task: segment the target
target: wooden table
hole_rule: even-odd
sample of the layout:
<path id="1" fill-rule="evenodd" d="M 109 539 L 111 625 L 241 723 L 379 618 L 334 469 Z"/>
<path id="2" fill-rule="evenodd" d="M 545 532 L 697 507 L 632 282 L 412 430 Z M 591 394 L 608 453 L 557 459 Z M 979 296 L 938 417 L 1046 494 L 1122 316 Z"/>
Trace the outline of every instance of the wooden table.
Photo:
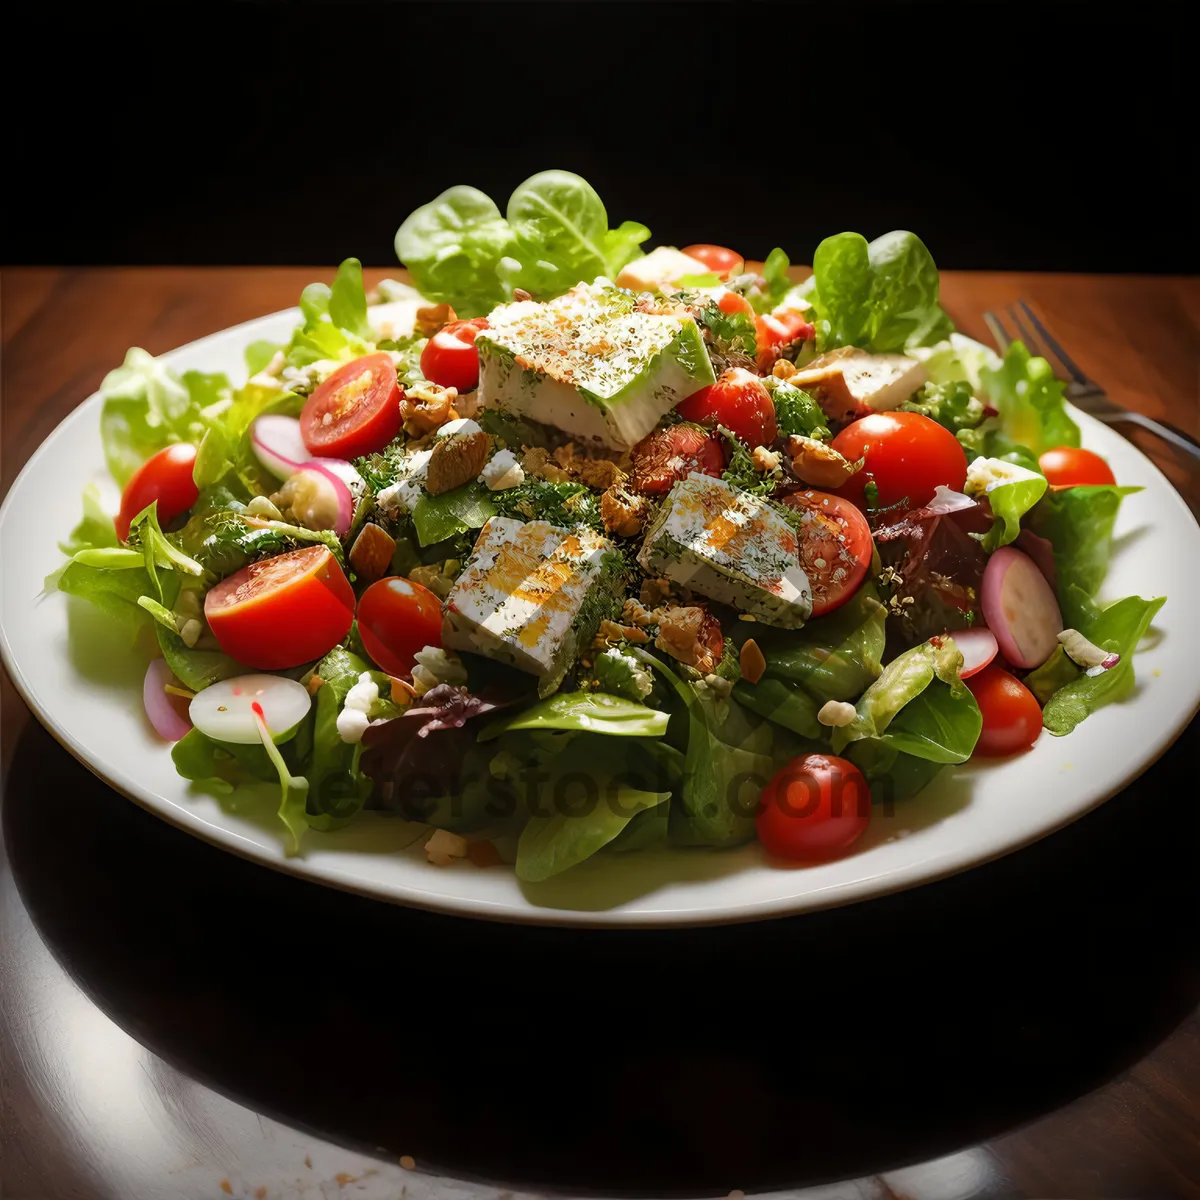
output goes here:
<path id="1" fill-rule="evenodd" d="M 722 930 L 625 934 L 506 929 L 389 908 L 266 872 L 185 837 L 99 785 L 39 728 L 3 678 L 2 750 L 5 785 L 0 920 L 27 923 L 0 944 L 0 979 L 42 979 L 41 1021 L 84 1005 L 91 1047 L 138 1058 L 164 1110 L 241 1102 L 257 1132 L 195 1195 L 293 1194 L 287 1179 L 357 1155 L 382 1182 L 406 1153 L 423 1169 L 518 1186 L 722 1193 L 847 1181 L 821 1197 L 1200 1197 L 1200 960 L 1194 928 L 1200 907 L 1200 807 L 1193 802 L 1196 726 L 1130 789 L 1068 829 L 1000 862 L 900 896 L 791 920 Z M 3 273 L 2 494 L 27 456 L 134 343 L 154 353 L 294 302 L 303 284 L 330 272 L 304 269 L 21 270 Z M 1197 280 L 946 272 L 942 299 L 964 332 L 986 339 L 980 312 L 1022 297 L 1034 300 L 1081 366 L 1121 402 L 1200 434 Z M 77 1186 L 93 1148 L 54 1140 L 62 1115 L 39 1079 L 56 1047 L 20 1045 L 0 1092 L 0 1183 L 51 1200 Z M 112 1161 L 138 1154 L 109 1120 L 104 1133 L 109 1179 L 128 1179 Z M 283 1130 L 309 1148 L 279 1174 L 270 1155 Z M 76 1095 L 74 1114 L 95 1139 L 100 1125 Z M 198 1132 L 188 1180 L 213 1151 Z M 14 1045 L 0 1016 L 0 1068 Z M 115 1058 L 106 1066 L 104 1104 L 112 1104 Z M 182 1174 L 161 1195 L 185 1195 Z"/>

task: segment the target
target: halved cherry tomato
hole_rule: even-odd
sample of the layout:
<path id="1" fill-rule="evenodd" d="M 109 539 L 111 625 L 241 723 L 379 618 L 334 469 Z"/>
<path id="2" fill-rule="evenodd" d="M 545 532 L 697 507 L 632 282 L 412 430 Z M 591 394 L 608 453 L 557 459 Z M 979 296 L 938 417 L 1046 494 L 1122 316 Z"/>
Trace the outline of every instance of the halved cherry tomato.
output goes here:
<path id="1" fill-rule="evenodd" d="M 1039 467 L 1051 487 L 1065 487 L 1087 485 L 1116 484 L 1115 476 L 1106 461 L 1098 455 L 1085 449 L 1065 446 L 1049 449 L 1038 458 Z"/>
<path id="2" fill-rule="evenodd" d="M 368 587 L 359 601 L 357 618 L 359 631 L 366 652 L 388 674 L 399 677 L 410 675 L 415 662 L 414 654 L 427 646 L 441 647 L 442 606 L 437 596 L 428 589 L 404 577 L 394 576 L 377 581 Z"/>
<path id="3" fill-rule="evenodd" d="M 726 466 L 720 438 L 695 424 L 675 424 L 655 430 L 633 448 L 632 485 L 644 493 L 659 494 L 668 492 L 675 482 L 694 472 L 719 478 Z"/>
<path id="4" fill-rule="evenodd" d="M 870 529 L 865 516 L 848 500 L 830 493 L 809 490 L 790 494 L 781 499 L 785 505 L 812 513 L 812 517 L 798 532 L 800 561 L 809 579 L 813 596 L 812 618 L 817 618 L 839 607 L 855 593 L 865 578 L 870 566 L 873 542 Z"/>
<path id="5" fill-rule="evenodd" d="M 395 368 L 388 353 L 377 353 L 358 358 L 338 369 L 318 386 L 305 403 L 300 419 L 302 437 L 307 450 L 315 456 L 350 459 L 382 449 L 398 434 L 401 424 L 399 404 L 402 394 L 398 386 Z"/>
<path id="6" fill-rule="evenodd" d="M 806 341 L 814 336 L 815 328 L 800 311 L 792 310 L 782 310 L 769 314 L 763 314 L 756 317 L 757 364 L 764 373 L 769 372 L 788 347 L 798 341 Z"/>
<path id="7" fill-rule="evenodd" d="M 716 381 L 689 396 L 677 406 L 678 413 L 687 420 L 710 427 L 722 424 L 753 448 L 773 443 L 777 434 L 774 403 L 761 378 L 742 368 L 734 368 L 722 374 Z"/>
<path id="8" fill-rule="evenodd" d="M 160 526 L 164 527 L 195 504 L 199 492 L 192 476 L 197 452 L 195 445 L 181 443 L 168 446 L 155 454 L 138 468 L 125 487 L 119 512 L 113 521 L 118 537 L 123 541 L 127 539 L 131 520 L 153 502 L 157 501 L 157 515 Z"/>
<path id="9" fill-rule="evenodd" d="M 718 274 L 723 280 L 741 272 L 744 266 L 744 257 L 727 247 L 710 244 L 694 244 L 683 248 L 683 253 L 705 264 L 711 272 Z"/>
<path id="10" fill-rule="evenodd" d="M 1025 685 L 999 666 L 992 665 L 964 681 L 979 705 L 983 720 L 981 733 L 973 752 L 975 757 L 997 757 L 1010 755 L 1029 748 L 1037 741 L 1043 726 L 1042 712 L 1037 700 Z"/>
<path id="11" fill-rule="evenodd" d="M 349 631 L 354 615 L 354 593 L 341 567 L 325 545 L 313 545 L 253 563 L 215 585 L 205 597 L 205 619 L 222 650 L 240 663 L 263 670 L 283 670 L 318 659 L 340 642 Z"/>
<path id="12" fill-rule="evenodd" d="M 489 326 L 485 317 L 452 321 L 436 332 L 429 340 L 421 354 L 421 369 L 426 378 L 443 387 L 454 387 L 462 394 L 477 388 L 479 376 L 479 353 L 474 344 L 479 332 Z"/>
<path id="13" fill-rule="evenodd" d="M 870 791 L 864 776 L 854 764 L 842 758 L 821 754 L 804 754 L 793 759 L 780 769 L 763 791 L 757 818 L 758 838 L 769 853 L 796 861 L 822 861 L 838 857 L 862 836 L 870 821 Z"/>
<path id="14" fill-rule="evenodd" d="M 851 463 L 866 455 L 865 466 L 837 491 L 861 508 L 866 508 L 865 489 L 868 481 L 873 480 L 878 491 L 874 507 L 889 507 L 905 500 L 909 508 L 916 508 L 930 502 L 939 484 L 960 492 L 965 484 L 967 465 L 965 452 L 953 434 L 933 420 L 919 413 L 892 411 L 870 414 L 851 423 L 833 439 L 831 445 Z"/>

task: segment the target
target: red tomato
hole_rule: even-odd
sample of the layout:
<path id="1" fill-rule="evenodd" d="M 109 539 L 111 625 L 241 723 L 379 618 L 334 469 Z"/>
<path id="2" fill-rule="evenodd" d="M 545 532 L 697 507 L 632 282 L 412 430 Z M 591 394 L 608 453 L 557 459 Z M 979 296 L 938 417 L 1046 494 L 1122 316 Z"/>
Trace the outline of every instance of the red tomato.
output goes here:
<path id="1" fill-rule="evenodd" d="M 359 601 L 357 618 L 360 635 L 367 653 L 387 674 L 400 677 L 410 675 L 415 662 L 414 654 L 427 646 L 441 647 L 442 606 L 437 596 L 428 589 L 404 577 L 396 576 L 379 580 L 368 587 Z"/>
<path id="2" fill-rule="evenodd" d="M 873 543 L 870 529 L 865 517 L 850 501 L 830 493 L 809 490 L 790 494 L 782 498 L 782 504 L 813 513 L 812 519 L 799 530 L 799 558 L 812 586 L 813 600 L 812 618 L 819 617 L 837 608 L 854 594 L 865 578 L 870 566 Z"/>
<path id="3" fill-rule="evenodd" d="M 683 253 L 703 263 L 710 271 L 719 275 L 723 280 L 742 272 L 744 265 L 744 258 L 736 252 L 726 247 L 710 244 L 694 244 L 682 249 Z"/>
<path id="4" fill-rule="evenodd" d="M 1064 446 L 1050 449 L 1039 456 L 1039 466 L 1051 487 L 1065 487 L 1087 485 L 1116 484 L 1115 476 L 1106 461 L 1098 455 L 1085 449 Z"/>
<path id="5" fill-rule="evenodd" d="M 453 321 L 444 326 L 430 338 L 422 352 L 420 361 L 422 373 L 431 381 L 445 388 L 453 387 L 460 393 L 470 392 L 477 387 L 479 376 L 479 353 L 474 344 L 479 332 L 487 327 L 486 317 L 468 320 Z"/>
<path id="6" fill-rule="evenodd" d="M 728 315 L 732 315 L 736 313 L 744 313 L 753 319 L 755 315 L 753 307 L 749 300 L 744 296 L 737 292 L 725 289 L 717 300 L 717 304 L 721 311 Z"/>
<path id="7" fill-rule="evenodd" d="M 1031 747 L 1040 735 L 1043 723 L 1041 708 L 1031 691 L 1011 674 L 994 664 L 965 680 L 979 706 L 983 720 L 981 733 L 972 756 L 985 757 L 1007 756 Z"/>
<path id="8" fill-rule="evenodd" d="M 933 420 L 919 413 L 894 411 L 870 414 L 851 423 L 833 439 L 832 447 L 852 462 L 866 455 L 865 465 L 838 492 L 863 509 L 866 505 L 864 492 L 867 481 L 873 479 L 878 491 L 875 507 L 889 507 L 905 500 L 909 508 L 921 507 L 932 499 L 937 486 L 943 485 L 960 492 L 965 484 L 967 465 L 965 452 L 953 434 Z"/>
<path id="9" fill-rule="evenodd" d="M 752 448 L 773 443 L 777 434 L 774 403 L 762 380 L 751 372 L 741 368 L 734 368 L 722 374 L 715 383 L 707 386 L 689 396 L 677 406 L 677 411 L 686 420 L 712 427 L 723 424 Z"/>
<path id="10" fill-rule="evenodd" d="M 678 424 L 656 429 L 635 446 L 632 452 L 633 463 L 632 482 L 635 488 L 645 493 L 659 494 L 668 492 L 675 482 L 694 472 L 719 478 L 724 470 L 725 462 L 720 438 L 693 424 Z"/>
<path id="11" fill-rule="evenodd" d="M 388 354 L 378 353 L 358 358 L 338 369 L 318 386 L 305 403 L 300 419 L 302 437 L 307 450 L 316 457 L 354 458 L 382 449 L 398 434 L 401 424 L 400 403 L 401 395 L 394 366 Z"/>
<path id="12" fill-rule="evenodd" d="M 159 524 L 164 527 L 195 504 L 199 492 L 192 476 L 197 452 L 192 444 L 181 443 L 168 446 L 155 454 L 138 468 L 124 488 L 119 514 L 113 519 L 117 535 L 123 541 L 127 539 L 131 520 L 156 500 Z"/>
<path id="13" fill-rule="evenodd" d="M 774 364 L 782 355 L 788 346 L 797 341 L 806 341 L 814 336 L 814 326 L 805 319 L 803 313 L 791 309 L 757 316 L 755 320 L 757 337 L 758 365 L 761 371 L 769 372 Z"/>
<path id="14" fill-rule="evenodd" d="M 238 662 L 263 670 L 283 670 L 318 659 L 340 642 L 350 630 L 354 612 L 354 593 L 340 565 L 326 546 L 312 545 L 252 564 L 215 585 L 206 595 L 204 609 L 208 624 L 222 649 Z"/>
<path id="15" fill-rule="evenodd" d="M 870 794 L 867 782 L 857 767 L 845 759 L 823 754 L 805 754 L 793 759 L 777 772 L 763 792 L 757 817 L 758 838 L 768 852 L 783 858 L 800 861 L 822 861 L 838 857 L 862 835 L 870 822 Z"/>

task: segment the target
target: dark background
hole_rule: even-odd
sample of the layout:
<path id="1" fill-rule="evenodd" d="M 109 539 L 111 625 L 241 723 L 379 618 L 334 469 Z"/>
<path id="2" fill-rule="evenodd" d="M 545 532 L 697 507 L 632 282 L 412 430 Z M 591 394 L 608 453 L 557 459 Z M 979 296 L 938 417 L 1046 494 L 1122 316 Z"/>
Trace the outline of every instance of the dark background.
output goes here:
<path id="1" fill-rule="evenodd" d="M 851 228 L 872 236 L 895 227 L 917 230 L 943 267 L 1191 273 L 1197 269 L 1193 216 L 1194 134 L 1185 97 L 1186 8 L 1179 6 L 743 3 L 254 4 L 92 8 L 77 17 L 49 4 L 6 19 L 4 89 L 9 164 L 2 259 L 9 264 L 328 264 L 354 253 L 369 264 L 391 265 L 393 232 L 408 211 L 453 183 L 472 182 L 503 203 L 522 178 L 551 166 L 576 170 L 597 187 L 613 220 L 644 220 L 658 242 L 717 241 L 759 258 L 779 241 L 800 262 L 824 235 Z"/>

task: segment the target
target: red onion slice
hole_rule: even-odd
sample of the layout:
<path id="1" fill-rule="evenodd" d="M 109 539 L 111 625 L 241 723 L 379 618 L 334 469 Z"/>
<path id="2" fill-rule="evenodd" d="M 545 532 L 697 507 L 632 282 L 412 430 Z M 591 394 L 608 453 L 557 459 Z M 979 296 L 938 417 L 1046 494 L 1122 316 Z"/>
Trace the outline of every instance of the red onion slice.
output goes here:
<path id="1" fill-rule="evenodd" d="M 165 691 L 166 684 L 181 686 L 170 670 L 165 660 L 160 657 L 150 663 L 144 679 L 143 700 L 146 713 L 155 731 L 166 741 L 177 742 L 192 729 L 192 724 L 186 715 L 189 703 L 185 698 L 173 696 Z"/>
<path id="2" fill-rule="evenodd" d="M 939 485 L 936 489 L 933 497 L 929 503 L 925 505 L 922 511 L 930 515 L 944 515 L 976 506 L 977 501 L 961 493 L 953 491 L 944 485 Z"/>
<path id="3" fill-rule="evenodd" d="M 306 489 L 314 515 L 302 522 L 310 528 L 330 528 L 339 537 L 343 537 L 349 530 L 353 521 L 355 502 L 351 489 L 336 472 L 328 465 L 327 460 L 313 459 L 300 468 L 290 477 L 289 484 L 308 485 Z M 299 508 L 299 503 L 293 501 L 293 509 Z"/>

